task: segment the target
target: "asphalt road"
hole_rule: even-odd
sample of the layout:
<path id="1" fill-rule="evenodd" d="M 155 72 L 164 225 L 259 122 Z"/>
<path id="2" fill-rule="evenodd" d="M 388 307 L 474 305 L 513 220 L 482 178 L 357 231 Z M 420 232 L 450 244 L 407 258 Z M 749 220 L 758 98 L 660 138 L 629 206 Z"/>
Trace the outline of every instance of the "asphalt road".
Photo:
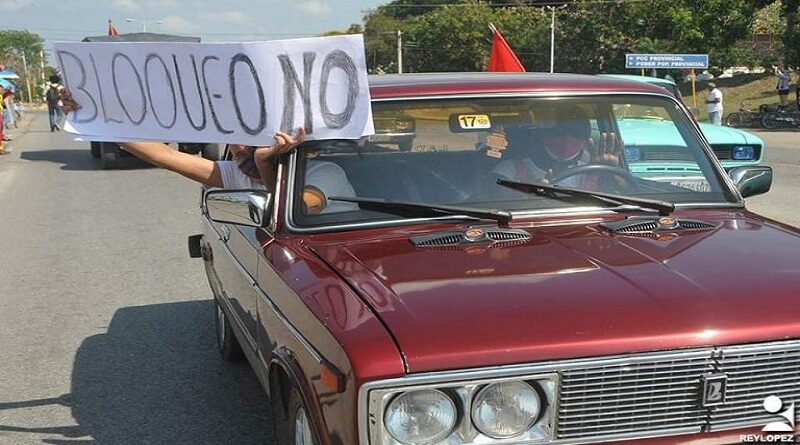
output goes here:
<path id="1" fill-rule="evenodd" d="M 216 351 L 210 295 L 200 260 L 187 258 L 186 236 L 199 232 L 198 203 L 200 189 L 188 180 L 126 158 L 122 170 L 103 171 L 89 155 L 86 143 L 74 142 L 63 133 L 49 133 L 45 113 L 31 113 L 11 144 L 16 151 L 0 158 L 0 445 L 47 444 L 232 444 L 243 445 L 272 443 L 266 398 L 247 363 L 223 363 Z M 774 190 L 767 195 L 749 199 L 750 209 L 800 227 L 800 215 L 795 209 L 800 190 L 800 133 L 762 133 L 768 147 L 765 163 L 775 168 Z"/>
<path id="2" fill-rule="evenodd" d="M 764 140 L 766 148 L 765 158 L 763 164 L 773 167 L 774 175 L 772 190 L 766 194 L 749 198 L 746 203 L 747 207 L 752 211 L 800 228 L 800 131 L 785 131 L 751 130 Z"/>
<path id="3" fill-rule="evenodd" d="M 50 133 L 45 113 L 30 113 L 11 144 L 15 152 L 0 158 L 0 445 L 47 444 L 214 444 L 261 445 L 272 443 L 267 400 L 248 364 L 223 362 L 216 350 L 210 293 L 200 259 L 189 259 L 185 237 L 201 231 L 198 215 L 199 187 L 174 174 L 146 166 L 132 158 L 126 158 L 121 171 L 102 171 L 88 152 L 87 143 L 74 142 L 64 133 Z"/>

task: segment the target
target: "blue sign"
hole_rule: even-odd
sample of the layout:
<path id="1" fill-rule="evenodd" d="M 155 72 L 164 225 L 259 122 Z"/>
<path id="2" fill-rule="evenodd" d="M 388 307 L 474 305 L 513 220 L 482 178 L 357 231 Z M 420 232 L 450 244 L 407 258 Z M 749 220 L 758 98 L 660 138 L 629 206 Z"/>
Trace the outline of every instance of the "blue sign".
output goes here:
<path id="1" fill-rule="evenodd" d="M 661 69 L 704 69 L 708 68 L 708 54 L 626 54 L 626 68 Z"/>

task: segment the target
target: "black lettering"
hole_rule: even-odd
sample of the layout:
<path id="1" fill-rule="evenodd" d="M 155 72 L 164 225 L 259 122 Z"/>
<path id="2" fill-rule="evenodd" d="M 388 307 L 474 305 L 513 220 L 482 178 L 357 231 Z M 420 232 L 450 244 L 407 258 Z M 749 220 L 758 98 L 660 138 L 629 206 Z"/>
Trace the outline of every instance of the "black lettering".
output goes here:
<path id="1" fill-rule="evenodd" d="M 81 112 L 87 109 L 85 102 L 79 98 L 76 99 L 83 107 L 75 112 L 73 119 L 75 123 L 85 123 L 94 121 L 98 115 L 98 110 L 97 103 L 90 92 L 85 89 L 86 83 L 86 72 L 82 61 L 76 54 L 66 51 L 57 51 L 57 56 L 62 67 L 66 67 L 63 56 L 70 56 L 76 63 L 79 68 L 81 77 L 77 86 L 73 87 L 71 86 L 72 82 L 67 78 L 68 70 L 64 69 L 64 84 L 67 89 L 74 93 L 74 91 L 80 91 L 84 93 L 92 103 L 92 114 L 90 118 L 80 119 Z"/>
<path id="2" fill-rule="evenodd" d="M 278 57 L 284 76 L 283 88 L 284 94 L 284 105 L 280 129 L 285 132 L 294 132 L 294 120 L 296 96 L 296 91 L 300 92 L 304 110 L 304 127 L 308 135 L 313 133 L 313 123 L 311 105 L 310 86 L 312 69 L 316 54 L 312 52 L 303 53 L 304 75 L 302 86 L 288 55 L 279 55 Z"/>
<path id="3" fill-rule="evenodd" d="M 89 54 L 98 89 L 99 95 L 99 100 L 103 116 L 104 123 L 112 122 L 121 124 L 123 121 L 112 117 L 108 117 L 107 112 L 104 101 L 104 97 L 97 68 L 96 63 L 92 54 Z"/>
<path id="4" fill-rule="evenodd" d="M 196 130 L 203 130 L 206 126 L 207 122 L 206 115 L 205 103 L 201 89 L 198 71 L 194 54 L 191 58 L 198 96 L 202 111 L 201 116 L 202 120 L 200 124 L 195 124 L 189 111 L 185 93 L 182 82 L 176 56 L 173 54 L 173 63 L 175 68 L 179 91 L 180 90 L 183 109 L 191 126 Z"/>
<path id="5" fill-rule="evenodd" d="M 177 118 L 177 98 L 173 82 L 165 62 L 158 54 L 148 54 L 145 61 L 144 71 L 147 93 L 150 105 L 155 119 L 162 128 L 171 129 L 175 125 Z M 149 69 L 149 65 L 152 60 L 156 60 L 160 62 L 164 72 L 165 77 L 168 82 L 170 91 L 172 95 L 172 100 L 173 114 L 171 122 L 168 124 L 164 124 L 160 118 L 153 102 L 153 93 L 151 89 Z"/>
<path id="6" fill-rule="evenodd" d="M 334 129 L 340 129 L 345 127 L 349 122 L 355 109 L 355 104 L 359 89 L 359 85 L 357 71 L 354 61 L 344 52 L 340 50 L 334 50 L 327 55 L 323 63 L 321 78 L 320 101 L 322 117 L 327 127 Z M 340 113 L 333 113 L 328 106 L 327 101 L 327 87 L 331 71 L 336 68 L 341 69 L 346 75 L 348 80 L 347 101 L 345 109 Z"/>
<path id="7" fill-rule="evenodd" d="M 265 99 L 262 87 L 255 68 L 250 58 L 246 55 L 242 53 L 238 53 L 232 59 L 229 68 L 229 80 L 234 107 L 236 112 L 237 118 L 241 126 L 247 134 L 253 135 L 257 135 L 266 127 L 267 117 L 265 103 Z M 237 63 L 245 63 L 248 67 L 251 75 L 253 79 L 258 96 L 260 116 L 259 117 L 259 122 L 257 126 L 253 128 L 249 127 L 245 122 L 240 108 L 236 91 L 235 72 Z"/>
<path id="8" fill-rule="evenodd" d="M 201 68 L 206 95 L 209 99 L 209 107 L 211 114 L 213 120 L 217 129 L 220 133 L 227 134 L 233 133 L 233 131 L 223 128 L 221 124 L 218 119 L 214 106 L 211 93 L 209 91 L 206 74 L 206 65 L 208 61 L 212 60 L 219 61 L 219 58 L 215 56 L 205 56 L 201 64 Z M 219 95 L 214 95 L 213 97 L 219 98 Z"/>
<path id="9" fill-rule="evenodd" d="M 146 104 L 147 100 L 144 87 L 141 76 L 131 60 L 127 55 L 120 53 L 115 53 L 112 59 L 112 79 L 115 91 L 115 93 L 120 105 L 128 118 L 135 125 L 141 125 L 147 114 L 147 109 Z M 137 119 L 133 118 L 122 99 L 120 93 L 119 85 L 117 79 L 117 61 L 121 58 L 127 61 L 136 77 L 142 100 L 141 109 L 141 117 Z"/>

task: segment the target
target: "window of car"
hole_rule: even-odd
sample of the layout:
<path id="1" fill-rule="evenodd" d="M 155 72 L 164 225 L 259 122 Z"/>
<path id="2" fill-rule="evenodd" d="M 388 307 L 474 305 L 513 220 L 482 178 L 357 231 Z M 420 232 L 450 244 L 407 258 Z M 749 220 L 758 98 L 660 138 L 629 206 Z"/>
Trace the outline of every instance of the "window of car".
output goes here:
<path id="1" fill-rule="evenodd" d="M 302 145 L 293 159 L 290 218 L 298 228 L 402 219 L 395 214 L 362 209 L 355 203 L 328 200 L 333 196 L 367 198 L 520 212 L 565 210 L 597 204 L 585 199 L 557 199 L 520 192 L 498 184 L 498 178 L 521 182 L 538 182 L 685 204 L 694 203 L 731 204 L 737 199 L 721 178 L 720 171 L 706 153 L 692 123 L 674 100 L 658 95 L 597 95 L 573 97 L 479 97 L 445 99 L 378 101 L 372 103 L 376 134 L 361 140 L 310 141 Z"/>

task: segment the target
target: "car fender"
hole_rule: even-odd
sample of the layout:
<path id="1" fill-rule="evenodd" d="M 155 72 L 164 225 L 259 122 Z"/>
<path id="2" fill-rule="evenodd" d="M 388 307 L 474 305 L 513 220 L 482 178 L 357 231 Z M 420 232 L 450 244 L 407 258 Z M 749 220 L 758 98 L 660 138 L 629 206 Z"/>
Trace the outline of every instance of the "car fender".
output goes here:
<path id="1" fill-rule="evenodd" d="M 312 432 L 316 439 L 316 443 L 323 445 L 327 445 L 330 441 L 322 439 L 326 437 L 319 432 L 326 430 L 321 408 L 318 402 L 318 398 L 312 395 L 314 391 L 304 373 L 293 352 L 284 346 L 281 346 L 273 351 L 269 361 L 268 372 L 268 379 L 269 383 L 267 390 L 269 398 L 282 396 L 278 394 L 273 394 L 273 382 L 274 374 L 279 368 L 288 378 L 288 384 L 292 385 L 297 389 L 301 396 L 311 421 Z"/>

